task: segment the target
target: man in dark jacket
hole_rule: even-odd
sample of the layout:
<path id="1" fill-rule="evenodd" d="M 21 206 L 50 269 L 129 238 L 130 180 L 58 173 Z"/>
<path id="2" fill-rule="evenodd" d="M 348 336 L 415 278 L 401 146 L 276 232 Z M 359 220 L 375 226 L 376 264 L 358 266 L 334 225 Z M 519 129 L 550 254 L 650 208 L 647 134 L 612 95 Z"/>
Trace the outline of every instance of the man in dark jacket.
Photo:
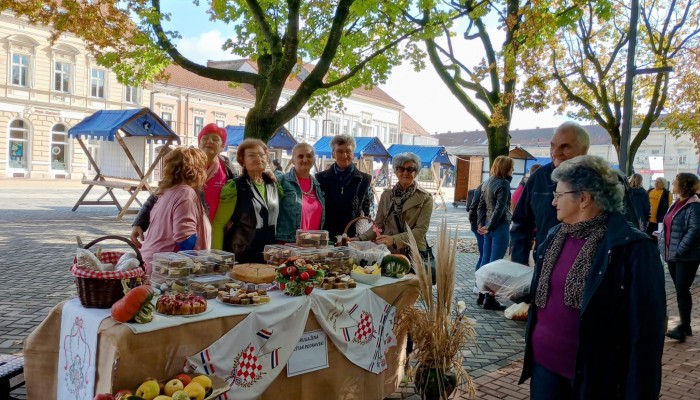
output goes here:
<path id="1" fill-rule="evenodd" d="M 319 183 L 324 194 L 325 204 L 327 212 L 325 218 L 324 229 L 328 231 L 331 238 L 335 239 L 337 235 L 343 234 L 346 226 L 353 219 L 360 216 L 369 216 L 373 198 L 370 175 L 359 171 L 353 164 L 354 153 L 356 146 L 354 138 L 349 135 L 336 135 L 331 142 L 332 155 L 336 162 L 329 169 L 316 173 L 316 178 Z M 355 227 L 351 226 L 347 233 L 350 238 L 356 235 Z"/>
<path id="2" fill-rule="evenodd" d="M 528 180 L 513 213 L 511 231 L 511 260 L 520 264 L 529 265 L 529 258 L 533 239 L 536 231 L 536 244 L 538 245 L 543 242 L 549 230 L 560 222 L 556 219 L 556 209 L 552 204 L 556 184 L 551 180 L 552 171 L 563 162 L 577 156 L 587 154 L 590 140 L 586 131 L 578 124 L 574 122 L 565 122 L 557 128 L 551 140 L 550 151 L 552 162 L 541 167 L 532 174 Z"/>
<path id="3" fill-rule="evenodd" d="M 479 269 L 481 265 L 483 256 L 483 248 L 484 236 L 478 233 L 478 207 L 482 193 L 482 186 L 481 184 L 475 188 L 468 191 L 467 208 L 468 216 L 472 233 L 474 234 L 477 242 L 479 257 L 475 267 L 475 271 Z"/>

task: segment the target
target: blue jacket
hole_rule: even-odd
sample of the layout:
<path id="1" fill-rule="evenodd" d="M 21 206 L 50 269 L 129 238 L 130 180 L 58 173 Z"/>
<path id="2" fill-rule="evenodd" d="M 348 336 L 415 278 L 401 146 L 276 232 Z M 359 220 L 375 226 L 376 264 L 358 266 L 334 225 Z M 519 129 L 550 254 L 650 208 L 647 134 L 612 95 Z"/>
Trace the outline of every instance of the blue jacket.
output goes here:
<path id="1" fill-rule="evenodd" d="M 641 188 L 632 188 L 629 190 L 630 198 L 631 202 L 638 219 L 641 222 L 636 226 L 638 227 L 642 226 L 644 230 L 648 224 L 651 214 L 651 206 L 648 193 L 645 189 Z"/>
<path id="2" fill-rule="evenodd" d="M 295 173 L 293 169 L 286 173 L 276 171 L 275 174 L 277 181 L 281 186 L 284 193 L 280 206 L 280 211 L 277 222 L 276 240 L 286 242 L 295 242 L 296 234 L 296 230 L 300 228 L 301 224 L 302 210 L 302 192 Z M 325 203 L 324 194 L 318 182 L 312 174 L 311 176 L 312 183 L 316 197 L 321 204 L 323 210 L 320 227 L 323 227 L 325 216 Z"/>
<path id="3" fill-rule="evenodd" d="M 630 226 L 622 214 L 615 212 L 608 219 L 607 231 L 600 244 L 586 281 L 579 321 L 579 336 L 574 383 L 574 399 L 622 399 L 635 400 L 658 399 L 661 381 L 661 361 L 663 350 L 666 319 L 666 303 L 663 267 L 653 240 L 637 229 Z M 526 334 L 526 347 L 524 364 L 520 383 L 531 377 L 533 362 L 531 337 L 537 318 L 538 309 L 533 302 L 530 306 Z M 540 246 L 531 286 L 531 297 L 534 297 L 547 245 L 560 227 L 556 226 Z"/>
<path id="4" fill-rule="evenodd" d="M 670 241 L 669 246 L 666 246 L 665 239 L 665 234 L 666 226 L 661 219 L 660 224 L 661 228 L 658 240 L 659 249 L 665 261 L 678 262 L 696 262 L 700 261 L 700 199 L 696 194 L 688 199 L 687 203 L 677 212 L 672 221 L 670 229 Z"/>

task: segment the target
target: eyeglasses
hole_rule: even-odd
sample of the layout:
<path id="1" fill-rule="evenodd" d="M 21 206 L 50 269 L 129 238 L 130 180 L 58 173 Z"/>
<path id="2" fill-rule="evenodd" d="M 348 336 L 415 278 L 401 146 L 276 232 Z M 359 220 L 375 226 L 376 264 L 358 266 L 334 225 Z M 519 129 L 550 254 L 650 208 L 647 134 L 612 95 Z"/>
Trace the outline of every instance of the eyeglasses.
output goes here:
<path id="1" fill-rule="evenodd" d="M 249 153 L 245 154 L 245 157 L 251 159 L 265 159 L 268 157 L 264 154 L 256 153 Z"/>
<path id="2" fill-rule="evenodd" d="M 395 169 L 398 174 L 399 172 L 399 174 L 404 172 L 413 173 L 417 171 L 417 169 L 413 167 L 403 168 L 405 167 L 396 167 Z"/>
<path id="3" fill-rule="evenodd" d="M 216 135 L 209 135 L 202 137 L 200 141 L 203 142 L 216 142 L 214 143 L 222 142 L 222 140 L 220 136 Z"/>
<path id="4" fill-rule="evenodd" d="M 578 193 L 581 191 L 575 190 L 573 191 L 557 192 L 553 192 L 553 196 L 555 200 L 559 199 L 561 197 L 566 194 Z"/>

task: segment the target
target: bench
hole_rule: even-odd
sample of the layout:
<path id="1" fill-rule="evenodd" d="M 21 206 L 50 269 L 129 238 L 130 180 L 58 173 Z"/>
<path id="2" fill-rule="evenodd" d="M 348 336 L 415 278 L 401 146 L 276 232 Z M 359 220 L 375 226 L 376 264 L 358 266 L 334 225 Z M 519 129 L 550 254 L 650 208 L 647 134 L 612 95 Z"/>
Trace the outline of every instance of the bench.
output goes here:
<path id="1" fill-rule="evenodd" d="M 0 400 L 17 400 L 10 395 L 12 391 L 24 385 L 24 372 L 23 368 L 24 360 L 23 356 L 19 355 L 0 355 Z"/>
<path id="2" fill-rule="evenodd" d="M 137 213 L 139 209 L 123 209 L 131 204 L 131 199 L 137 203 L 140 209 L 142 205 L 141 201 L 135 195 L 140 182 L 135 180 L 131 181 L 121 178 L 115 178 L 102 175 L 98 175 L 92 179 L 82 178 L 81 184 L 89 185 L 72 209 L 74 212 L 80 205 L 115 205 L 119 212 L 119 220 L 124 214 L 131 213 Z M 123 190 L 131 195 L 129 200 L 124 208 L 113 192 L 114 189 Z M 85 200 L 89 192 L 94 186 L 105 187 L 105 192 L 100 195 L 96 200 Z M 112 199 L 103 200 L 107 195 Z"/>

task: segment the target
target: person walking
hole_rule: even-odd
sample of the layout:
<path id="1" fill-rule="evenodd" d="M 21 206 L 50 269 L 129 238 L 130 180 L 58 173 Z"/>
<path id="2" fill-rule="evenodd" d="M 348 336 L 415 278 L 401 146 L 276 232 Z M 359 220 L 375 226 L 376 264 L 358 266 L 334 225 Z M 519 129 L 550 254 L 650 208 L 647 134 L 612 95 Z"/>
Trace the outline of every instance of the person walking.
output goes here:
<path id="1" fill-rule="evenodd" d="M 479 269 L 482 264 L 483 256 L 483 248 L 484 236 L 478 233 L 478 207 L 482 194 L 482 189 L 483 183 L 468 191 L 468 200 L 467 209 L 471 230 L 475 237 L 477 242 L 477 246 L 479 257 L 475 266 L 475 271 Z"/>
<path id="2" fill-rule="evenodd" d="M 669 273 L 676 289 L 676 295 L 680 319 L 680 324 L 666 333 L 667 337 L 684 342 L 687 336 L 692 335 L 690 320 L 692 305 L 692 299 L 690 288 L 695 278 L 700 262 L 700 200 L 697 194 L 700 189 L 700 181 L 697 176 L 691 173 L 679 173 L 673 182 L 673 193 L 679 196 L 678 200 L 672 205 L 663 219 L 662 227 L 658 239 L 659 246 L 663 259 L 667 262 Z"/>
<path id="3" fill-rule="evenodd" d="M 662 263 L 653 240 L 629 223 L 620 211 L 623 207 L 623 182 L 604 159 L 594 156 L 579 156 L 561 163 L 551 175 L 556 184 L 552 202 L 560 224 L 551 230 L 539 247 L 531 287 L 531 296 L 526 333 L 526 348 L 520 384 L 530 378 L 530 396 L 531 400 L 608 399 L 649 400 L 658 399 L 661 385 L 661 359 L 663 352 L 666 317 L 666 306 Z"/>
<path id="4" fill-rule="evenodd" d="M 490 173 L 491 177 L 484 187 L 477 210 L 478 233 L 484 236 L 482 265 L 501 259 L 505 256 L 509 240 L 509 227 L 511 220 L 510 204 L 511 200 L 510 184 L 512 177 L 514 162 L 509 156 L 498 156 L 494 161 Z"/>
<path id="5" fill-rule="evenodd" d="M 629 184 L 630 188 L 629 193 L 631 202 L 638 220 L 638 228 L 644 232 L 646 232 L 651 213 L 651 207 L 648 194 L 642 185 L 643 177 L 639 174 L 636 173 L 629 177 Z"/>
<path id="6" fill-rule="evenodd" d="M 654 232 L 659 230 L 659 223 L 663 223 L 663 218 L 672 202 L 672 194 L 666 187 L 666 179 L 662 177 L 657 177 L 653 188 L 648 191 L 648 195 L 651 209 L 650 214 L 649 223 L 647 227 L 647 233 L 650 237 L 654 237 Z"/>

